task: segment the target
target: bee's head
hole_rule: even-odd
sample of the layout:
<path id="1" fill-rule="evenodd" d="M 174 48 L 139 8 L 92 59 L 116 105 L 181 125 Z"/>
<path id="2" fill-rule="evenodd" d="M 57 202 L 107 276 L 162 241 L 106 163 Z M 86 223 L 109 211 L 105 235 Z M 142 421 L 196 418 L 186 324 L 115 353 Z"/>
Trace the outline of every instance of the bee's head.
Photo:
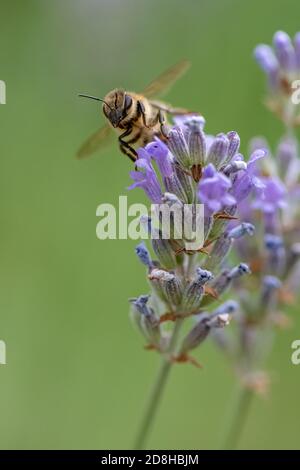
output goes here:
<path id="1" fill-rule="evenodd" d="M 114 89 L 106 95 L 104 99 L 102 99 L 92 96 L 84 94 L 78 94 L 80 96 L 92 99 L 103 102 L 103 112 L 107 119 L 109 120 L 113 127 L 117 128 L 122 120 L 127 116 L 129 108 L 131 107 L 133 101 L 131 96 L 122 89 Z"/>
<path id="2" fill-rule="evenodd" d="M 121 89 L 115 89 L 106 95 L 103 101 L 103 113 L 111 123 L 113 127 L 117 128 L 122 120 L 127 116 L 128 110 L 132 104 L 132 100 L 131 96 Z"/>

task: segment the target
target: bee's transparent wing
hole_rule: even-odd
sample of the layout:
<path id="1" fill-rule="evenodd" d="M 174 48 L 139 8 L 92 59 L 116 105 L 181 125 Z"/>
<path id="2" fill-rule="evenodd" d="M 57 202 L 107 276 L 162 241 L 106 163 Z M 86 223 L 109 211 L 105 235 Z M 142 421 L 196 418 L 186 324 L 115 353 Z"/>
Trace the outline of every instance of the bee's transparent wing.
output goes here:
<path id="1" fill-rule="evenodd" d="M 186 60 L 183 60 L 173 66 L 166 71 L 155 80 L 150 83 L 144 90 L 142 94 L 149 98 L 157 97 L 168 91 L 168 90 L 187 70 L 190 66 L 190 62 Z"/>
<path id="2" fill-rule="evenodd" d="M 110 138 L 113 135 L 111 127 L 109 125 L 105 125 L 89 137 L 83 144 L 80 148 L 77 153 L 77 158 L 81 159 L 89 156 L 97 150 L 106 145 L 110 142 Z"/>

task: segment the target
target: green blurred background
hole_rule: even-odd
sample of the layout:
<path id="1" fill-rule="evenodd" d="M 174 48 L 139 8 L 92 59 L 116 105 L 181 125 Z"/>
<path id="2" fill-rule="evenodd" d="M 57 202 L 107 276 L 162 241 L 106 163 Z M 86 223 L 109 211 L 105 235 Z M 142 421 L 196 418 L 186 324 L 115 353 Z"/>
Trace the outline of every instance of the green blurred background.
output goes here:
<path id="1" fill-rule="evenodd" d="M 244 152 L 250 137 L 264 133 L 273 145 L 281 134 L 281 126 L 261 105 L 265 80 L 252 59 L 252 51 L 257 42 L 270 42 L 275 29 L 283 29 L 293 34 L 300 29 L 300 0 L 200 0 L 38 0 L 0 0 L 0 78 L 7 84 L 7 104 L 0 107 L 1 191 L 0 335 L 7 345 L 7 365 L 0 367 L 0 445 L 2 449 L 81 448 L 130 448 L 148 390 L 159 362 L 158 355 L 143 350 L 143 342 L 128 320 L 128 298 L 148 291 L 144 273 L 134 254 L 135 241 L 98 241 L 95 235 L 97 205 L 102 202 L 117 203 L 119 194 L 127 194 L 129 163 L 113 146 L 103 154 L 85 161 L 76 161 L 74 155 L 81 142 L 103 122 L 98 104 L 76 98 L 79 91 L 102 96 L 116 85 L 137 91 L 168 66 L 186 56 L 194 66 L 167 96 L 172 103 L 201 111 L 207 119 L 207 131 L 211 133 L 235 129 L 241 134 Z M 205 367 L 201 372 L 190 366 L 179 366 L 173 369 L 149 443 L 149 448 L 212 448 L 216 446 L 223 415 L 231 401 L 234 379 L 227 363 L 208 341 L 196 354 Z M 300 337 L 299 313 L 294 311 L 295 327 L 280 334 L 268 365 L 273 377 L 272 393 L 267 400 L 255 399 L 246 429 L 239 444 L 243 448 L 299 448 L 299 388 L 300 368 L 291 364 L 291 341 Z M 146 201 L 139 190 L 128 195 L 132 202 Z"/>

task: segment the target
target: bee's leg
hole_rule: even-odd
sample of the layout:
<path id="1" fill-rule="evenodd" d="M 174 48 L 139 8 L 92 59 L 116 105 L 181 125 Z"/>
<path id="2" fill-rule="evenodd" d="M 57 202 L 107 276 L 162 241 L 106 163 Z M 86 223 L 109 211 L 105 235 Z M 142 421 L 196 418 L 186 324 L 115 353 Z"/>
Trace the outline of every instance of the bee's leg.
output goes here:
<path id="1" fill-rule="evenodd" d="M 120 144 L 119 147 L 121 152 L 130 158 L 131 161 L 135 162 L 137 158 L 137 155 L 135 151 L 132 147 L 128 146 L 128 149 L 124 144 Z"/>
<path id="2" fill-rule="evenodd" d="M 132 128 L 128 128 L 125 132 L 120 135 L 118 139 L 119 141 L 119 146 L 122 153 L 126 155 L 134 162 L 135 162 L 137 158 L 137 154 L 133 147 L 132 147 L 126 142 L 122 139 L 127 136 L 132 132 Z"/>
<path id="3" fill-rule="evenodd" d="M 169 131 L 167 126 L 166 125 L 166 121 L 164 113 L 161 109 L 158 111 L 158 115 L 157 115 L 159 123 L 160 123 L 160 129 L 162 136 L 166 138 L 167 140 Z"/>
<path id="4" fill-rule="evenodd" d="M 151 128 L 150 127 L 146 120 L 145 108 L 142 102 L 141 101 L 137 101 L 137 109 L 138 117 L 141 116 L 142 116 L 143 125 L 147 128 Z"/>

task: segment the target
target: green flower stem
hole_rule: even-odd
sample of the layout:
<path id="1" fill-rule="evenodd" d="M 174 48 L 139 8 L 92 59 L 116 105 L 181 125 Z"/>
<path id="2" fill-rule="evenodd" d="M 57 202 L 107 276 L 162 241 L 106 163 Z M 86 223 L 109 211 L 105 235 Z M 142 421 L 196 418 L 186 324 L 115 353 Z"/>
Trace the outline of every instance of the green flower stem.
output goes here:
<path id="1" fill-rule="evenodd" d="M 250 408 L 251 403 L 254 395 L 253 391 L 244 387 L 239 387 L 237 395 L 235 395 L 230 414 L 225 422 L 225 430 L 221 444 L 220 449 L 227 450 L 235 450 L 238 446 L 240 440 L 245 427 Z"/>
<path id="2" fill-rule="evenodd" d="M 134 448 L 136 450 L 140 450 L 144 448 L 159 407 L 160 402 L 167 382 L 172 364 L 170 357 L 162 356 L 161 363 L 158 373 L 150 394 L 141 423 Z M 178 337 L 183 321 L 182 318 L 176 321 L 172 334 L 169 347 L 168 356 L 172 356 L 176 349 Z"/>

